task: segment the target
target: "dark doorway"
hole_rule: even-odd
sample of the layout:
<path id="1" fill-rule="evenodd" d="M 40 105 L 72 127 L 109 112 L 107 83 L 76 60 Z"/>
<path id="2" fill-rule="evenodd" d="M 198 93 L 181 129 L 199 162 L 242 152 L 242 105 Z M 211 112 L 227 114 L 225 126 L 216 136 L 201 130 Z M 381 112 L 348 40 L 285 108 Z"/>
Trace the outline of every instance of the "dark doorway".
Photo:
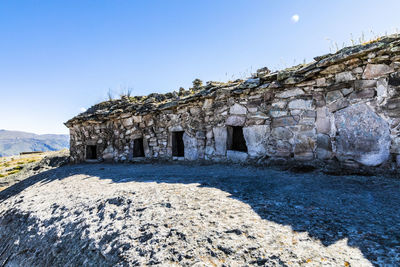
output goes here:
<path id="1" fill-rule="evenodd" d="M 247 147 L 246 142 L 244 138 L 243 131 L 243 127 L 239 126 L 228 126 L 228 142 L 227 146 L 228 150 L 232 150 L 236 151 L 247 152 Z"/>
<path id="2" fill-rule="evenodd" d="M 178 132 L 172 132 L 172 155 L 178 157 L 183 157 L 184 155 L 184 148 L 183 137 L 184 131 L 180 131 Z"/>
<path id="3" fill-rule="evenodd" d="M 144 157 L 145 155 L 144 153 L 143 138 L 137 138 L 139 139 L 134 139 L 133 150 L 133 157 Z"/>
<path id="4" fill-rule="evenodd" d="M 97 159 L 97 146 L 95 145 L 87 145 L 86 148 L 86 159 L 90 160 L 94 160 Z"/>

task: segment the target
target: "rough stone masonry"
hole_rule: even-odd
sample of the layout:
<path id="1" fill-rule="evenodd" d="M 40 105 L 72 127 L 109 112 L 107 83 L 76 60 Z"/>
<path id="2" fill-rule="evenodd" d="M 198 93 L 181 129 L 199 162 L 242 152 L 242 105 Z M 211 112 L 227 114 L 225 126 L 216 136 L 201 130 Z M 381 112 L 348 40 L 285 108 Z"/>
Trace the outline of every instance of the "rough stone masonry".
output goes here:
<path id="1" fill-rule="evenodd" d="M 65 123 L 70 130 L 71 162 L 96 161 L 107 161 L 124 162 L 151 159 L 196 161 L 201 160 L 222 162 L 227 161 L 264 164 L 299 164 L 325 166 L 336 166 L 334 168 L 359 170 L 365 168 L 375 170 L 388 170 L 396 172 L 400 165 L 400 35 L 392 35 L 361 45 L 345 48 L 333 54 L 316 57 L 314 62 L 271 73 L 267 68 L 260 69 L 249 79 L 224 83 L 208 82 L 204 86 L 199 79 L 194 81 L 192 89 L 164 94 L 151 94 L 146 97 L 128 97 L 99 103 Z"/>

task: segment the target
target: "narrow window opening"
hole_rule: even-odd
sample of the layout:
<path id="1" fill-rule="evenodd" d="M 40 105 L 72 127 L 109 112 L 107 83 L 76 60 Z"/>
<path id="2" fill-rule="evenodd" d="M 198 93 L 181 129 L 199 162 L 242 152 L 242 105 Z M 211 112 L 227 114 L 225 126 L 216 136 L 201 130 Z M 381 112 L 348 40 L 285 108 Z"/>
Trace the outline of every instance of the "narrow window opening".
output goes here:
<path id="1" fill-rule="evenodd" d="M 133 150 L 133 157 L 144 157 L 145 155 L 144 153 L 143 138 L 137 138 L 139 139 L 134 139 Z"/>
<path id="2" fill-rule="evenodd" d="M 97 159 L 97 146 L 95 145 L 87 145 L 86 148 L 86 159 L 91 160 Z"/>
<path id="3" fill-rule="evenodd" d="M 228 145 L 227 143 L 228 150 L 231 150 L 243 152 L 248 152 L 246 142 L 244 138 L 243 131 L 243 127 L 237 126 L 228 126 Z"/>
<path id="4" fill-rule="evenodd" d="M 180 131 L 178 132 L 172 132 L 172 155 L 178 157 L 183 157 L 184 155 L 184 146 L 183 137 L 184 131 Z"/>

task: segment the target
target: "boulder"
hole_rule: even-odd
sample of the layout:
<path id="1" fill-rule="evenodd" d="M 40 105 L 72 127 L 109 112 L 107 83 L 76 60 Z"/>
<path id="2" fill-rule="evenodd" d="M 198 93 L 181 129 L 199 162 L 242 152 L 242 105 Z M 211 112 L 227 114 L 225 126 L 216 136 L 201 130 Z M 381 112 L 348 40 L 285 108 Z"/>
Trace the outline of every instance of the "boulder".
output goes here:
<path id="1" fill-rule="evenodd" d="M 379 116 L 369 107 L 365 104 L 361 103 L 346 108 L 335 113 L 335 122 L 337 130 L 336 144 L 337 156 L 341 161 L 349 160 L 353 160 L 367 166 L 376 166 L 381 164 L 388 160 L 390 153 L 389 151 L 391 142 L 390 137 L 390 131 L 389 124 Z"/>
<path id="2" fill-rule="evenodd" d="M 267 151 L 267 144 L 266 140 L 268 139 L 270 132 L 270 127 L 267 125 L 253 125 L 255 126 L 251 126 L 243 128 L 243 133 L 246 143 L 248 150 L 248 152 L 249 156 L 254 157 L 265 155 Z"/>

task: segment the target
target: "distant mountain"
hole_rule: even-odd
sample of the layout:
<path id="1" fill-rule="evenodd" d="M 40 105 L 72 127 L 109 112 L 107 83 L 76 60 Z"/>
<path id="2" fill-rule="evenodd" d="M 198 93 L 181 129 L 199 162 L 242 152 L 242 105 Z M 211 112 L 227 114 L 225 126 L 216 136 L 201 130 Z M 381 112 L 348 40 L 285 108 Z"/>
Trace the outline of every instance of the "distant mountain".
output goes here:
<path id="1" fill-rule="evenodd" d="M 18 131 L 14 131 L 0 130 L 0 157 L 4 156 L 8 156 L 17 155 L 21 152 L 42 151 L 52 151 L 64 149 L 69 147 L 69 135 L 48 134 L 40 135 L 24 132 Z"/>

